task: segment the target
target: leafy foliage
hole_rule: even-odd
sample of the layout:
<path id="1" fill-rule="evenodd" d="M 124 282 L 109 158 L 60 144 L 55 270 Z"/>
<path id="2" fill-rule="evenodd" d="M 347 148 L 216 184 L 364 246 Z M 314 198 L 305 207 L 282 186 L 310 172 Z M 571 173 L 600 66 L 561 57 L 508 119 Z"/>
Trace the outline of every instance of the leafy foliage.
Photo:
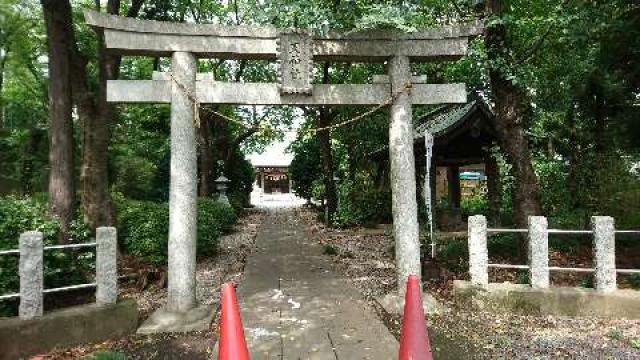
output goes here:
<path id="1" fill-rule="evenodd" d="M 244 207 L 248 207 L 250 204 L 250 194 L 253 188 L 253 184 L 255 177 L 255 171 L 252 165 L 244 156 L 239 149 L 235 149 L 234 162 L 227 165 L 224 174 L 228 177 L 230 181 L 229 185 L 231 190 L 229 193 L 229 199 L 233 208 L 238 212 L 241 212 Z"/>
<path id="2" fill-rule="evenodd" d="M 169 208 L 168 203 L 164 202 L 143 201 L 127 200 L 122 198 L 117 201 L 119 216 L 118 221 L 121 240 L 125 251 L 147 262 L 159 265 L 166 264 L 168 254 Z M 232 208 L 218 203 L 210 199 L 200 199 L 198 203 L 197 218 L 198 223 L 197 244 L 197 254 L 206 256 L 216 254 L 219 237 L 225 232 L 230 230 L 236 219 L 236 216 Z"/>
<path id="3" fill-rule="evenodd" d="M 113 140 L 110 147 L 109 168 L 114 180 L 112 187 L 114 191 L 124 194 L 129 198 L 139 200 L 151 200 L 168 199 L 170 146 L 169 139 L 169 108 L 165 106 L 136 105 L 128 107 L 128 111 L 120 113 L 120 118 L 113 128 Z"/>
<path id="4" fill-rule="evenodd" d="M 363 225 L 370 226 L 382 223 L 388 223 L 392 221 L 391 206 L 391 194 L 390 190 L 386 188 L 380 189 L 375 187 L 365 181 L 358 181 L 354 182 L 346 181 L 341 184 L 339 191 L 340 199 L 339 208 L 334 220 L 335 226 Z"/>
<path id="5" fill-rule="evenodd" d="M 291 145 L 294 152 L 294 157 L 289 167 L 289 171 L 293 184 L 293 191 L 300 197 L 309 200 L 313 199 L 313 191 L 314 181 L 321 178 L 322 170 L 320 164 L 320 158 L 319 145 L 316 137 L 311 137 Z"/>

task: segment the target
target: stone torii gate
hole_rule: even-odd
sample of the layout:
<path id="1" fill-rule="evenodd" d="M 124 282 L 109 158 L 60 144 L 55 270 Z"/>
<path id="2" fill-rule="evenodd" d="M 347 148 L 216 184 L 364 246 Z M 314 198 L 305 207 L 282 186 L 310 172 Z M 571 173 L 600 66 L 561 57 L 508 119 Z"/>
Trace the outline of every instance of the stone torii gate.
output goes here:
<path id="1" fill-rule="evenodd" d="M 441 60 L 456 60 L 466 53 L 469 37 L 482 31 L 478 24 L 430 29 L 408 34 L 391 31 L 372 31 L 348 34 L 333 33 L 317 36 L 296 30 L 281 30 L 271 27 L 189 24 L 138 20 L 88 11 L 85 16 L 87 24 L 103 30 L 106 48 L 111 52 L 123 55 L 167 56 L 172 58 L 171 73 L 155 73 L 152 80 L 110 80 L 107 85 L 107 101 L 121 103 L 171 103 L 171 158 L 168 299 L 166 307 L 151 317 L 149 331 L 197 329 L 210 312 L 197 306 L 195 290 L 197 166 L 194 121 L 197 103 L 253 105 L 304 105 L 311 106 L 378 105 L 392 98 L 389 130 L 393 216 L 399 292 L 403 293 L 408 274 L 421 274 L 417 213 L 415 167 L 413 149 L 412 104 L 466 103 L 465 84 L 426 84 L 423 78 L 411 76 L 410 63 Z M 279 74 L 277 83 L 225 83 L 197 73 L 197 58 L 246 59 L 278 60 Z M 312 84 L 313 61 L 387 62 L 388 75 L 377 76 L 372 84 Z"/>

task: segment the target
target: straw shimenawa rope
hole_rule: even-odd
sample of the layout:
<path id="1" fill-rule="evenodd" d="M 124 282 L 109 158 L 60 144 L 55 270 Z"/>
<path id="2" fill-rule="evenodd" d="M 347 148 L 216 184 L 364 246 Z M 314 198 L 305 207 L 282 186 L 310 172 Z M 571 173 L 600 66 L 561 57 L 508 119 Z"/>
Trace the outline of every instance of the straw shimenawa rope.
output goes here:
<path id="1" fill-rule="evenodd" d="M 382 102 L 373 108 L 354 117 L 345 121 L 325 127 L 321 127 L 306 129 L 299 129 L 299 131 L 311 134 L 314 134 L 323 131 L 330 131 L 339 128 L 344 127 L 364 119 L 385 107 L 392 104 L 400 95 L 411 92 L 412 86 L 411 82 L 407 82 L 402 90 L 390 95 Z M 225 120 L 239 125 L 245 128 L 265 132 L 272 132 L 274 128 L 258 126 L 250 126 L 239 120 L 210 109 L 200 107 L 200 103 L 194 93 L 183 84 L 176 79 L 170 71 L 169 75 L 172 81 L 176 83 L 193 103 L 194 105 L 194 127 L 200 127 L 200 122 L 199 109 L 206 113 L 214 115 Z"/>

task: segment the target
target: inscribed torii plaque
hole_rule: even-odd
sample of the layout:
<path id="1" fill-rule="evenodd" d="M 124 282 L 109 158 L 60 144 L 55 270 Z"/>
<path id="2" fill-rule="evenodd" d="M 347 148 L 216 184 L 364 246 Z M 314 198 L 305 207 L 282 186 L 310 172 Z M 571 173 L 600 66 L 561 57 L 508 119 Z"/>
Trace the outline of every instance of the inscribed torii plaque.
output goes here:
<path id="1" fill-rule="evenodd" d="M 281 93 L 286 94 L 294 94 L 299 93 L 310 94 L 312 91 L 312 75 L 313 61 L 311 48 L 312 40 L 310 36 L 304 32 L 298 31 L 290 31 L 281 33 L 277 41 L 277 54 L 279 62 L 279 67 L 278 82 Z"/>

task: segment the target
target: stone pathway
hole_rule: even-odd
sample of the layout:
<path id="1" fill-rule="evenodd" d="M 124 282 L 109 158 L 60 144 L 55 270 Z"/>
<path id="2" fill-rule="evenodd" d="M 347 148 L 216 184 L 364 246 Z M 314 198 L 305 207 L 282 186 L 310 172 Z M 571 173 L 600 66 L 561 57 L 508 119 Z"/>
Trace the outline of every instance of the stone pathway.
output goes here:
<path id="1" fill-rule="evenodd" d="M 247 341 L 254 360 L 271 359 L 390 359 L 397 357 L 398 343 L 381 321 L 377 317 L 347 279 L 332 271 L 329 261 L 322 253 L 322 248 L 309 235 L 304 224 L 294 208 L 273 208 L 265 209 L 268 213 L 257 236 L 256 248 L 247 261 L 244 279 L 239 287 L 238 294 Z"/>

